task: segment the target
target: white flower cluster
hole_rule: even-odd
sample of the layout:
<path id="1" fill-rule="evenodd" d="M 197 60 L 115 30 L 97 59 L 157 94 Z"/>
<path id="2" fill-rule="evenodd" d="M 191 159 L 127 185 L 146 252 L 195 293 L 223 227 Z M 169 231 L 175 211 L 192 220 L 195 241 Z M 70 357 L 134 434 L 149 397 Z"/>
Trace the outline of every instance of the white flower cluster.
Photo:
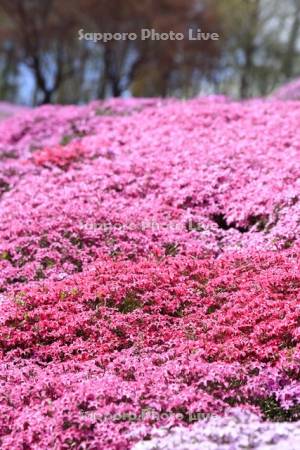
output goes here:
<path id="1" fill-rule="evenodd" d="M 201 421 L 194 424 L 191 428 L 177 427 L 170 430 L 164 429 L 158 429 L 152 433 L 152 439 L 148 441 L 140 441 L 134 446 L 132 450 L 172 450 L 176 449 L 185 450 L 237 450 L 244 449 L 267 450 L 299 450 L 300 446 L 300 422 L 288 423 L 286 422 L 282 423 L 262 422 L 259 417 L 254 414 L 235 408 L 225 418 L 213 416 L 207 421 Z"/>

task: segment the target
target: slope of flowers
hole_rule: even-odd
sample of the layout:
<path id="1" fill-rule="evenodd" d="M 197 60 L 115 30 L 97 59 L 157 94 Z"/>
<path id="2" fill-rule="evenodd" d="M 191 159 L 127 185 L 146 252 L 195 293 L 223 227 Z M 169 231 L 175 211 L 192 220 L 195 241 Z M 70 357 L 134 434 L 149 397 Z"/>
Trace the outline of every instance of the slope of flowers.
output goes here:
<path id="1" fill-rule="evenodd" d="M 283 100 L 288 100 L 292 101 L 300 99 L 300 79 L 296 79 L 284 84 L 274 91 L 271 95 L 272 99 Z"/>
<path id="2" fill-rule="evenodd" d="M 0 235 L 1 273 L 0 288 L 5 291 L 13 285 L 43 278 L 60 278 L 84 269 L 103 254 L 137 257 L 157 251 L 172 253 L 200 255 L 204 253 L 218 255 L 225 249 L 254 248 L 282 249 L 298 244 L 300 202 L 298 197 L 300 181 L 298 168 L 300 137 L 298 131 L 300 105 L 255 101 L 243 105 L 215 100 L 197 100 L 187 103 L 170 101 L 165 105 L 159 101 L 143 102 L 117 109 L 114 116 L 112 110 L 93 104 L 87 107 L 44 107 L 32 113 L 4 122 L 1 127 L 1 160 L 2 170 L 0 182 L 1 208 Z"/>
<path id="3" fill-rule="evenodd" d="M 25 106 L 17 105 L 7 102 L 3 101 L 0 101 L 0 121 L 3 120 L 8 117 L 16 114 L 24 112 L 29 110 L 29 108 Z"/>
<path id="4" fill-rule="evenodd" d="M 178 101 L 142 100 L 96 102 L 84 107 L 46 106 L 0 123 L 0 417 L 0 449 L 129 449 L 137 442 L 150 440 L 157 428 L 180 425 L 194 429 L 192 423 L 202 415 L 225 415 L 233 405 L 272 421 L 296 421 L 300 415 L 300 269 L 299 255 L 300 169 L 300 104 L 276 101 L 236 103 L 216 97 L 185 102 Z"/>

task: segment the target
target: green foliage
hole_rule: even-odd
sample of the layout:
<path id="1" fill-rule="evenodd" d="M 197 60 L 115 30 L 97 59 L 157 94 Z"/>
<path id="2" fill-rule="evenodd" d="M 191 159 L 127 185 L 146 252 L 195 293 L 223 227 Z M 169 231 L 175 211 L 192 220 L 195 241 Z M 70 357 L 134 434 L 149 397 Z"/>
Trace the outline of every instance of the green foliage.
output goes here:
<path id="1" fill-rule="evenodd" d="M 126 314 L 131 312 L 141 307 L 141 303 L 139 299 L 135 293 L 133 292 L 129 292 L 125 297 L 122 302 L 119 306 L 119 308 L 118 308 L 121 313 Z"/>

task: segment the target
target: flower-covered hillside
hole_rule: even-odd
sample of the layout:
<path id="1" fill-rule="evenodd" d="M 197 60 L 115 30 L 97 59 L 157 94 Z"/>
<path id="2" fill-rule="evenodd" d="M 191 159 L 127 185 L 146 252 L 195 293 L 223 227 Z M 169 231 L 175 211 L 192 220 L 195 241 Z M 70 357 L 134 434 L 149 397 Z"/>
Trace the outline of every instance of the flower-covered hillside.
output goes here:
<path id="1" fill-rule="evenodd" d="M 45 106 L 0 123 L 0 265 L 1 269 L 0 290 L 0 447 L 4 449 L 128 449 L 154 437 L 158 427 L 175 425 L 189 427 L 195 414 L 224 415 L 234 406 L 250 411 L 264 420 L 295 421 L 300 417 L 300 273 L 299 269 L 300 189 L 300 103 L 257 100 L 240 104 L 216 97 L 189 101 L 141 100 L 98 102 L 82 107 Z"/>
<path id="2" fill-rule="evenodd" d="M 103 254 L 134 259 L 142 255 L 161 254 L 201 255 L 206 254 L 217 256 L 226 249 L 255 248 L 279 250 L 296 245 L 300 204 L 298 197 L 300 184 L 298 167 L 300 139 L 298 131 L 300 105 L 287 103 L 253 102 L 242 105 L 219 100 L 196 100 L 187 103 L 171 101 L 165 104 L 157 101 L 127 104 L 111 103 L 116 107 L 93 105 L 86 107 L 44 107 L 26 115 L 4 122 L 1 126 L 1 220 L 0 225 L 1 247 L 1 285 L 3 290 L 35 280 L 52 278 L 57 279 L 84 270 Z"/>
<path id="3" fill-rule="evenodd" d="M 295 79 L 282 85 L 274 91 L 271 95 L 273 99 L 282 100 L 290 100 L 290 101 L 294 100 L 298 101 L 300 98 L 300 81 L 299 79 Z"/>

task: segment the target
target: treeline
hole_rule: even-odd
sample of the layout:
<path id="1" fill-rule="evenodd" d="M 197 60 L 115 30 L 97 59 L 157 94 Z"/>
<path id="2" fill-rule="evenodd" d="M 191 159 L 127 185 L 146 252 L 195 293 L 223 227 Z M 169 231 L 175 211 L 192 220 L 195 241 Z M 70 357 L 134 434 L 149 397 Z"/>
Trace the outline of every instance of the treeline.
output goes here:
<path id="1" fill-rule="evenodd" d="M 35 104 L 52 102 L 69 103 L 78 103 L 110 96 L 170 96 L 190 97 L 202 93 L 223 93 L 242 98 L 267 94 L 280 83 L 297 75 L 300 71 L 299 29 L 300 25 L 300 0 L 191 0 L 0 0 L 0 99 Z M 139 35 L 141 29 L 154 29 L 160 33 L 187 33 L 189 29 L 200 30 L 205 33 L 218 33 L 220 40 L 151 40 L 131 39 L 93 42 L 87 39 L 79 39 L 79 30 L 89 33 L 135 33 Z"/>

